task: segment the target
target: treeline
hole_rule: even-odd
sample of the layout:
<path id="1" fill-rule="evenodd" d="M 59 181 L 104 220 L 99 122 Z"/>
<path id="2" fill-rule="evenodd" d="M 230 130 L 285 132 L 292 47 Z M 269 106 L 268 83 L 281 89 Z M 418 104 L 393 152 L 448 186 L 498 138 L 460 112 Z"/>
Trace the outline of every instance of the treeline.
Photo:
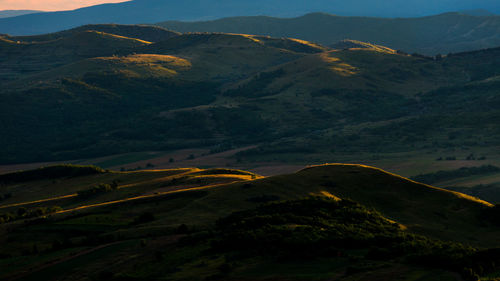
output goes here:
<path id="1" fill-rule="evenodd" d="M 476 175 L 481 175 L 500 172 L 500 168 L 492 165 L 484 165 L 479 167 L 463 167 L 459 169 L 448 171 L 440 171 L 433 173 L 417 175 L 417 176 L 410 178 L 413 180 L 427 184 L 431 184 L 443 181 L 448 180 Z"/>
<path id="2" fill-rule="evenodd" d="M 97 174 L 105 173 L 107 170 L 94 166 L 86 166 L 67 164 L 62 165 L 58 165 L 38 168 L 33 170 L 23 171 L 0 175 L 0 183 L 5 184 L 9 184 L 26 182 L 38 180 L 53 179 L 75 177 Z"/>
<path id="3" fill-rule="evenodd" d="M 51 207 L 40 207 L 31 209 L 27 209 L 23 207 L 19 208 L 15 213 L 7 212 L 9 213 L 0 213 L 0 224 L 18 220 L 33 218 L 41 217 L 47 215 L 58 212 L 63 210 L 61 207 L 57 206 L 53 206 Z"/>
<path id="4" fill-rule="evenodd" d="M 394 261 L 459 272 L 465 280 L 479 280 L 479 276 L 498 269 L 500 256 L 496 250 L 480 251 L 459 243 L 441 241 L 406 232 L 396 223 L 387 220 L 378 213 L 350 200 L 335 201 L 331 199 L 313 198 L 267 204 L 252 210 L 237 212 L 217 221 L 216 227 L 217 231 L 212 242 L 213 251 L 234 253 L 241 258 L 260 256 L 282 259 L 312 259 L 320 257 L 350 257 L 351 250 L 360 249 L 368 249 L 364 257 L 366 260 Z"/>
<path id="5" fill-rule="evenodd" d="M 217 221 L 217 228 L 220 233 L 214 244 L 217 248 L 226 250 L 237 249 L 249 253 L 261 255 L 270 255 L 286 257 L 313 257 L 345 254 L 345 250 L 350 249 L 372 248 L 367 257 L 375 259 L 395 258 L 410 254 L 425 253 L 432 253 L 439 249 L 450 249 L 455 255 L 462 256 L 468 253 L 472 253 L 474 249 L 458 244 L 431 240 L 425 237 L 411 234 L 404 232 L 399 225 L 386 219 L 378 213 L 350 200 L 336 201 L 332 199 L 314 198 L 292 201 L 287 201 L 265 205 L 253 210 L 234 213 L 227 217 Z"/>
<path id="6" fill-rule="evenodd" d="M 79 191 L 77 193 L 79 198 L 87 198 L 96 195 L 100 194 L 114 191 L 118 189 L 118 183 L 114 180 L 111 184 L 107 184 L 101 183 L 93 186 L 87 189 Z"/>

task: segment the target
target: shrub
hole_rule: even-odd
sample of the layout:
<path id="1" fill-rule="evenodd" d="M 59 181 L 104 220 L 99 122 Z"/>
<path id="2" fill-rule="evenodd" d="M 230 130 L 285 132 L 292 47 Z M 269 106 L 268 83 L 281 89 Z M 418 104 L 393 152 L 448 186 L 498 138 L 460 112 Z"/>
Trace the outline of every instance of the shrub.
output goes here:
<path id="1" fill-rule="evenodd" d="M 144 212 L 146 213 L 143 213 L 137 217 L 136 217 L 132 223 L 134 225 L 146 223 L 150 222 L 155 220 L 155 217 L 153 213 L 149 212 Z"/>
<path id="2" fill-rule="evenodd" d="M 445 242 L 406 232 L 400 228 L 398 224 L 388 221 L 377 212 L 350 200 L 336 201 L 332 199 L 318 198 L 313 197 L 305 199 L 266 204 L 255 209 L 234 213 L 217 221 L 216 226 L 217 230 L 212 243 L 213 250 L 235 252 L 241 256 L 266 256 L 277 257 L 281 259 L 310 259 L 325 256 L 336 257 L 347 250 L 360 249 L 367 249 L 366 259 L 382 260 L 403 259 L 410 263 L 449 270 L 459 271 L 466 265 L 470 264 L 469 256 L 471 261 L 478 260 L 474 255 L 475 249 L 458 243 L 450 242 Z"/>
<path id="3" fill-rule="evenodd" d="M 116 181 L 112 181 L 114 182 L 111 184 L 103 184 L 103 183 L 93 186 L 90 188 L 85 190 L 79 191 L 78 192 L 78 197 L 85 198 L 96 195 L 113 191 L 118 189 L 118 185 Z"/>
<path id="4" fill-rule="evenodd" d="M 40 207 L 32 209 L 27 209 L 24 207 L 19 208 L 15 213 L 16 214 L 11 213 L 8 213 L 0 214 L 0 224 L 2 223 L 6 223 L 12 221 L 24 219 L 35 218 L 58 212 L 64 209 L 58 206 L 53 206 L 51 207 Z"/>
<path id="5" fill-rule="evenodd" d="M 76 177 L 96 174 L 105 173 L 106 171 L 98 167 L 94 166 L 84 166 L 67 164 L 65 165 L 58 165 L 46 167 L 42 167 L 34 170 L 16 172 L 3 175 L 0 175 L 0 183 L 7 184 L 26 182 L 35 180 L 54 179 L 68 177 Z"/>

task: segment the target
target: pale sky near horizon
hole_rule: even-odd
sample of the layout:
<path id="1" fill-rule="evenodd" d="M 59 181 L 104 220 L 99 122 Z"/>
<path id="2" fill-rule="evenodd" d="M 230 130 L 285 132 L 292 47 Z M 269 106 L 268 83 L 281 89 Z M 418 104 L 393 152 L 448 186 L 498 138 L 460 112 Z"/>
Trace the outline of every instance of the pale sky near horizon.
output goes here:
<path id="1" fill-rule="evenodd" d="M 50 11 L 54 11 L 71 10 L 83 7 L 106 3 L 114 3 L 125 2 L 128 0 L 0 0 L 0 10 L 33 10 Z"/>

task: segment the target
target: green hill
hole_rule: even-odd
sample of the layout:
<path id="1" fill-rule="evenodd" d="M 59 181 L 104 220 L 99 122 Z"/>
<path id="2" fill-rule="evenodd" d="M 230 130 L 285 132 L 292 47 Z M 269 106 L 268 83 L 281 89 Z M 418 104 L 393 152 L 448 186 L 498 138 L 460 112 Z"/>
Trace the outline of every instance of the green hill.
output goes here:
<path id="1" fill-rule="evenodd" d="M 34 278 L 84 280 L 90 278 L 101 280 L 108 278 L 134 280 L 165 278 L 169 280 L 202 280 L 206 278 L 268 280 L 272 278 L 304 278 L 327 281 L 334 276 L 348 280 L 383 279 L 397 273 L 408 280 L 415 276 L 431 280 L 456 280 L 459 273 L 466 280 L 475 274 L 485 276 L 498 273 L 496 249 L 500 229 L 484 219 L 484 214 L 494 210 L 489 203 L 461 194 L 414 182 L 372 167 L 357 165 L 330 164 L 310 167 L 293 174 L 264 178 L 249 172 L 227 169 L 182 169 L 123 172 L 88 173 L 88 167 L 70 166 L 72 175 L 53 177 L 55 171 L 64 171 L 57 167 L 24 172 L 38 176 L 30 181 L 12 181 L 4 183 L 0 192 L 11 194 L 0 202 L 0 240 L 9 242 L 0 245 L 0 264 L 10 266 L 0 273 L 1 278 L 30 280 Z M 23 175 L 19 173 L 6 176 L 12 178 Z"/>
<path id="2" fill-rule="evenodd" d="M 451 153 L 469 154 L 474 151 L 495 159 L 493 149 L 498 143 L 498 67 L 498 48 L 434 57 L 404 54 L 386 47 L 352 40 L 332 49 L 303 40 L 239 34 L 193 33 L 178 35 L 157 43 L 96 31 L 75 32 L 51 41 L 28 43 L 2 39 L 2 81 L 0 112 L 3 127 L 6 133 L 1 139 L 0 162 L 5 164 L 26 162 L 77 159 L 132 152 L 203 148 L 210 150 L 219 145 L 226 147 L 252 147 L 233 156 L 234 161 L 249 166 L 254 162 L 324 162 L 339 158 L 345 161 L 386 157 L 394 157 L 395 153 L 414 153 L 417 158 L 427 154 L 430 161 Z M 134 29 L 130 26 L 110 26 L 117 31 Z M 453 148 L 464 152 L 449 152 Z"/>
<path id="3" fill-rule="evenodd" d="M 51 41 L 37 42 L 32 42 L 12 41 L 12 38 L 2 39 L 2 41 L 9 40 L 17 43 L 15 44 L 4 44 L 0 45 L 2 49 L 1 55 L 3 72 L 0 79 L 5 80 L 13 80 L 24 75 L 38 72 L 87 58 L 103 56 L 110 56 L 119 53 L 129 53 L 133 48 L 151 43 L 143 40 L 130 38 L 122 36 L 95 31 L 83 31 L 69 34 L 71 35 L 58 38 Z"/>
<path id="4" fill-rule="evenodd" d="M 169 55 L 143 54 L 132 54 L 127 56 L 96 57 L 79 61 L 36 74 L 30 75 L 9 84 L 10 88 L 22 88 L 45 85 L 57 85 L 61 80 L 70 78 L 79 79 L 91 73 L 105 75 L 121 75 L 132 79 L 143 78 L 160 78 L 164 77 L 171 78 L 175 77 L 190 70 L 192 64 L 188 60 Z"/>
<path id="5" fill-rule="evenodd" d="M 352 39 L 381 45 L 411 53 L 415 52 L 428 55 L 445 54 L 500 46 L 498 32 L 500 25 L 500 16 L 475 16 L 458 13 L 449 13 L 433 16 L 417 18 L 390 18 L 348 17 L 319 13 L 315 13 L 295 18 L 277 18 L 261 16 L 251 17 L 234 17 L 210 21 L 190 22 L 183 22 L 169 21 L 160 23 L 157 25 L 182 32 L 213 32 L 242 33 L 264 35 L 275 37 L 293 37 L 328 45 L 337 44 L 337 42 L 346 39 Z"/>
<path id="6" fill-rule="evenodd" d="M 28 36 L 9 36 L 10 39 L 14 41 L 19 41 L 29 43 L 50 41 L 73 35 L 79 33 L 87 31 L 94 31 L 118 35 L 126 37 L 138 39 L 151 42 L 159 42 L 181 34 L 180 33 L 168 30 L 157 26 L 141 25 L 128 25 L 106 24 L 91 24 L 89 25 L 84 25 L 76 28 L 48 34 Z"/>
<path id="7" fill-rule="evenodd" d="M 250 35 L 240 34 L 198 33 L 189 33 L 140 48 L 138 52 L 158 54 L 171 54 L 189 59 L 193 64 L 189 79 L 230 82 L 247 77 L 269 67 L 299 58 L 306 54 L 317 53 L 327 50 L 325 47 L 305 41 L 294 39 L 281 39 Z"/>
<path id="8" fill-rule="evenodd" d="M 381 212 L 385 217 L 398 222 L 415 232 L 446 240 L 453 240 L 471 243 L 483 243 L 477 237 L 482 231 L 477 219 L 483 207 L 492 205 L 470 196 L 416 183 L 374 168 L 356 165 L 325 165 L 311 167 L 294 174 L 266 178 L 252 183 L 252 187 L 237 193 L 232 192 L 231 187 L 216 189 L 214 194 L 206 198 L 207 202 L 200 200 L 194 206 L 188 206 L 183 210 L 187 212 L 192 208 L 212 204 L 209 202 L 218 202 L 221 213 L 207 213 L 206 218 L 223 215 L 224 207 L 228 207 L 237 202 L 241 202 L 241 207 L 251 207 L 251 202 L 245 203 L 246 198 L 253 196 L 269 197 L 278 200 L 292 199 L 310 195 L 331 196 L 342 198 L 348 198 Z M 495 238 L 491 236 L 485 240 Z"/>

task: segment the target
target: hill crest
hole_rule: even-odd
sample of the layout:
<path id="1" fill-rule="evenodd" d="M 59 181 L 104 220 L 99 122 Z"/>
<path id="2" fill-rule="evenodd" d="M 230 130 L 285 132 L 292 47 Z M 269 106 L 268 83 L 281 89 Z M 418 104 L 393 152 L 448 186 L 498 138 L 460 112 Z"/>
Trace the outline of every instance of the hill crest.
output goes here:
<path id="1" fill-rule="evenodd" d="M 497 32 L 500 28 L 500 16 L 473 16 L 456 13 L 448 13 L 418 18 L 392 18 L 352 17 L 340 16 L 324 13 L 312 13 L 294 18 L 281 18 L 261 16 L 234 17 L 208 21 L 189 22 L 172 21 L 157 23 L 161 26 L 183 32 L 219 32 L 267 35 L 274 37 L 295 37 L 329 46 L 347 38 L 364 42 L 369 42 L 409 53 L 419 53 L 427 55 L 446 54 L 499 46 L 500 38 Z"/>
<path id="2" fill-rule="evenodd" d="M 82 32 L 89 31 L 103 32 L 108 34 L 112 34 L 151 42 L 156 42 L 166 40 L 172 37 L 180 35 L 180 33 L 157 26 L 145 25 L 129 25 L 107 24 L 88 24 L 82 26 L 58 32 L 40 35 L 24 36 L 8 36 L 12 41 L 31 42 L 40 42 L 49 41 L 74 35 Z"/>
<path id="3" fill-rule="evenodd" d="M 484 200 L 465 194 L 458 192 L 445 189 L 422 183 L 413 180 L 384 170 L 379 168 L 360 164 L 331 163 L 326 164 L 309 166 L 298 172 L 298 173 L 305 172 L 317 172 L 313 170 L 328 169 L 334 170 L 346 168 L 348 170 L 352 168 L 354 172 L 357 169 L 366 170 L 370 170 L 375 172 L 384 174 L 392 177 L 400 179 L 409 183 L 415 184 L 444 194 L 453 195 L 457 198 L 462 199 L 480 204 L 489 207 L 493 207 L 494 205 Z"/>

